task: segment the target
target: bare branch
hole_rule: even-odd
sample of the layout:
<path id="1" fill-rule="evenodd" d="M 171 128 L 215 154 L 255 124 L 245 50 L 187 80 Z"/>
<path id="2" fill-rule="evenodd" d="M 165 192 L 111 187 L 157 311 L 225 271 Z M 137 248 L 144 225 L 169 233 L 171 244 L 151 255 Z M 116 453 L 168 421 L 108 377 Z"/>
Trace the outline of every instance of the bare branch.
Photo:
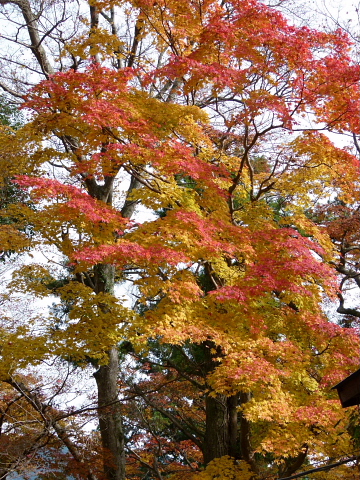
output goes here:
<path id="1" fill-rule="evenodd" d="M 42 45 L 43 37 L 41 40 L 39 33 L 38 22 L 38 18 L 33 12 L 31 8 L 30 4 L 28 0 L 3 0 L 0 2 L 2 5 L 11 4 L 17 5 L 20 9 L 26 24 L 31 43 L 31 50 L 38 62 L 44 75 L 48 78 L 54 71 L 47 57 L 45 50 Z"/>
<path id="2" fill-rule="evenodd" d="M 279 477 L 279 479 L 277 480 L 292 480 L 297 478 L 304 477 L 308 475 L 313 473 L 317 473 L 323 471 L 327 471 L 334 468 L 348 463 L 357 461 L 360 457 L 358 456 L 354 456 L 349 458 L 348 458 L 335 463 L 305 471 L 299 473 L 291 476 L 285 477 Z"/>

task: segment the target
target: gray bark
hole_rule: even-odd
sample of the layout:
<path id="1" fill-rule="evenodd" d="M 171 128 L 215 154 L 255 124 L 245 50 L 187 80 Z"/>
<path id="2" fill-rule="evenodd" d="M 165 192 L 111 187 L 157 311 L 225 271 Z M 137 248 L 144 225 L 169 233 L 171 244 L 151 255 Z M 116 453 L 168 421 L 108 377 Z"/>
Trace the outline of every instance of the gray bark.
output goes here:
<path id="1" fill-rule="evenodd" d="M 94 374 L 97 385 L 98 395 L 98 407 L 99 427 L 102 441 L 104 473 L 106 480 L 125 480 L 125 464 L 124 437 L 122 423 L 121 406 L 118 400 L 118 384 L 119 364 L 118 351 L 117 346 L 113 346 L 108 352 L 108 365 L 102 365 Z M 99 264 L 94 267 L 94 289 L 96 294 L 103 292 L 114 294 L 114 289 L 115 267 L 109 264 Z M 101 308 L 106 309 L 106 304 Z M 110 191 L 110 198 L 113 196 Z"/>
<path id="2" fill-rule="evenodd" d="M 18 6 L 21 11 L 23 17 L 25 22 L 30 39 L 31 43 L 30 48 L 36 59 L 43 73 L 47 78 L 54 73 L 53 68 L 48 59 L 46 53 L 42 44 L 42 39 L 40 38 L 38 24 L 38 18 L 34 13 L 31 8 L 30 2 L 27 0 L 1 0 L 0 5 L 13 4 Z"/>
<path id="3" fill-rule="evenodd" d="M 124 439 L 120 406 L 118 400 L 117 384 L 119 365 L 118 352 L 117 347 L 113 347 L 108 353 L 109 357 L 109 361 L 107 365 L 101 366 L 94 374 L 98 389 L 99 423 L 103 449 L 104 449 L 104 472 L 107 480 L 125 480 L 125 462 Z"/>
<path id="4" fill-rule="evenodd" d="M 104 453 L 103 457 L 104 471 L 106 480 L 125 480 L 125 442 L 122 421 L 121 406 L 118 400 L 118 384 L 119 364 L 118 351 L 117 346 L 113 346 L 108 353 L 109 360 L 107 365 L 101 366 L 94 374 L 97 385 L 98 394 L 99 420 L 99 426 Z M 99 264 L 94 267 L 94 290 L 97 294 L 103 292 L 114 294 L 115 266 L 108 264 Z M 113 182 L 111 179 L 102 186 L 98 186 L 94 180 L 92 180 L 90 195 L 95 196 L 108 204 L 112 204 L 113 188 Z M 132 178 L 125 203 L 122 212 L 124 217 L 131 217 L 137 204 L 128 199 L 131 191 L 139 186 L 137 180 Z"/>

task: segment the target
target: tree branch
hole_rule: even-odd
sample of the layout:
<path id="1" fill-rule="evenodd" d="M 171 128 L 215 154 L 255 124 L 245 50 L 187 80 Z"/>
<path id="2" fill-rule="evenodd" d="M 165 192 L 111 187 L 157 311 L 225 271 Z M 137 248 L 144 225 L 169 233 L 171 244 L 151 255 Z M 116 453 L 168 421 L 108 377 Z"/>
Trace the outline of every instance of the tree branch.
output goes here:
<path id="1" fill-rule="evenodd" d="M 48 78 L 54 71 L 47 57 L 45 50 L 41 44 L 43 39 L 40 38 L 38 25 L 37 18 L 31 9 L 30 4 L 28 0 L 1 0 L 0 4 L 4 5 L 8 4 L 12 4 L 17 5 L 20 9 L 26 24 L 31 43 L 31 50 L 38 62 L 44 75 Z"/>
<path id="2" fill-rule="evenodd" d="M 41 415 L 46 427 L 45 431 L 48 432 L 51 427 L 53 428 L 59 438 L 68 449 L 75 461 L 79 463 L 85 467 L 87 471 L 87 480 L 97 480 L 95 475 L 91 471 L 87 464 L 82 460 L 81 455 L 75 444 L 71 441 L 69 436 L 64 428 L 60 426 L 53 416 L 54 413 L 58 413 L 48 404 L 42 402 L 36 392 L 30 390 L 23 382 L 19 382 L 11 378 L 4 381 L 12 386 L 17 391 L 24 396 L 24 397 L 33 408 Z"/>
<path id="3" fill-rule="evenodd" d="M 354 456 L 344 460 L 340 461 L 333 464 L 328 465 L 301 472 L 297 474 L 291 476 L 285 477 L 279 477 L 279 479 L 277 480 L 292 480 L 297 478 L 304 477 L 310 474 L 319 472 L 323 471 L 327 471 L 333 468 L 343 465 L 347 463 L 353 462 L 359 459 L 360 457 L 358 456 Z"/>
<path id="4" fill-rule="evenodd" d="M 360 318 L 360 312 L 357 310 L 352 308 L 348 308 L 344 307 L 344 299 L 341 293 L 339 292 L 338 291 L 337 295 L 339 299 L 340 304 L 338 308 L 337 309 L 337 313 L 351 315 L 355 317 Z"/>

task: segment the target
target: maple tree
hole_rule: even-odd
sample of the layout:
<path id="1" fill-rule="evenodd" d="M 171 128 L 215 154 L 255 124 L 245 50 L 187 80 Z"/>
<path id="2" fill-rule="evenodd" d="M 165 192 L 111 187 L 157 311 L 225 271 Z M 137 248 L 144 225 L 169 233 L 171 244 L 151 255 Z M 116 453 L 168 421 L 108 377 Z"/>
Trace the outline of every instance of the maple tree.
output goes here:
<path id="1" fill-rule="evenodd" d="M 352 186 L 358 174 L 358 160 L 348 150 L 336 147 L 321 130 L 359 133 L 359 67 L 351 62 L 349 38 L 341 31 L 324 32 L 293 26 L 274 8 L 256 0 L 209 1 L 90 1 L 79 5 L 88 9 L 89 20 L 71 9 L 68 17 L 63 2 L 0 1 L 7 22 L 18 12 L 29 36 L 23 41 L 9 32 L 4 39 L 21 42 L 30 48 L 37 66 L 28 65 L 28 73 L 35 70 L 45 78 L 27 90 L 31 78 L 2 79 L 0 85 L 7 93 L 23 99 L 31 121 L 16 131 L 5 128 L 0 155 L 17 186 L 30 193 L 32 205 L 11 205 L 11 214 L 32 227 L 35 235 L 30 244 L 55 250 L 62 260 L 61 276 L 51 265 L 24 264 L 15 274 L 10 287 L 38 297 L 57 296 L 58 304 L 50 316 L 37 317 L 5 335 L 0 366 L 1 380 L 14 385 L 22 367 L 37 365 L 54 354 L 78 366 L 91 365 L 95 370 L 99 427 L 105 479 L 146 478 L 233 478 L 240 479 L 288 477 L 305 463 L 352 454 L 352 436 L 346 431 L 347 417 L 329 388 L 357 366 L 357 332 L 328 320 L 321 307 L 324 295 L 336 296 L 336 279 L 332 266 L 332 244 L 326 230 L 305 214 L 312 206 L 335 192 L 342 201 L 357 201 Z M 137 302 L 133 308 L 119 294 L 115 284 L 127 281 L 134 285 Z M 119 364 L 119 344 L 135 357 L 142 376 Z M 3 236 L 19 250 L 29 247 L 29 239 L 6 230 Z M 148 212 L 148 219 L 140 223 L 135 214 L 139 205 Z M 98 474 L 87 470 L 74 473 L 81 478 L 95 478 Z M 343 466 L 343 478 L 355 478 L 353 469 Z M 24 61 L 15 55 L 10 61 L 21 67 Z M 87 463 L 81 455 L 74 462 Z M 124 21 L 119 28 L 116 15 Z"/>

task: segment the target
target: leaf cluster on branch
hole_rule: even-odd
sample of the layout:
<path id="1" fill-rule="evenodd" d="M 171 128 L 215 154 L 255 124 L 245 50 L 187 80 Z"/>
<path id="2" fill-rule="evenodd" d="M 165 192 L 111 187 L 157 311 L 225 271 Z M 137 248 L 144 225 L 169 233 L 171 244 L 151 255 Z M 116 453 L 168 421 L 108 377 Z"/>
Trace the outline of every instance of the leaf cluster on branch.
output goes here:
<path id="1" fill-rule="evenodd" d="M 57 464 L 59 474 L 92 480 L 209 479 L 258 480 L 288 477 L 316 462 L 356 454 L 355 430 L 348 413 L 342 410 L 331 387 L 358 367 L 359 338 L 353 323 L 342 325 L 328 318 L 322 309 L 324 298 L 340 299 L 339 312 L 359 316 L 345 307 L 337 274 L 358 284 L 357 231 L 359 160 L 350 148 L 335 146 L 326 132 L 359 136 L 359 65 L 351 59 L 351 41 L 343 30 L 323 31 L 291 24 L 277 6 L 256 0 L 148 0 L 60 1 L 0 0 L 0 14 L 8 29 L 2 38 L 5 53 L 0 61 L 0 88 L 21 103 L 28 121 L 19 128 L 2 127 L 0 148 L 1 176 L 23 195 L 2 204 L 2 217 L 15 220 L 0 224 L 3 251 L 48 252 L 48 263 L 24 261 L 8 286 L 12 293 L 55 302 L 48 312 L 9 324 L 10 294 L 4 295 L 0 365 L 0 379 L 6 392 L 1 409 L 0 443 L 13 435 L 1 479 L 14 470 L 21 475 L 28 455 L 34 457 L 36 475 L 52 475 L 53 464 L 43 472 L 42 456 L 53 458 L 58 447 L 64 461 Z M 57 359 L 77 371 L 89 372 L 94 392 L 76 408 L 66 407 L 65 387 L 49 398 L 38 392 L 27 372 L 36 368 L 41 385 L 41 366 Z M 26 435 L 30 422 L 21 420 L 21 408 L 37 422 L 31 437 Z M 80 423 L 90 414 L 99 431 L 87 432 Z M 355 479 L 354 469 L 345 464 L 339 467 L 343 479 Z M 124 287 L 132 288 L 131 299 L 125 297 Z M 71 385 L 73 373 L 64 382 Z"/>

